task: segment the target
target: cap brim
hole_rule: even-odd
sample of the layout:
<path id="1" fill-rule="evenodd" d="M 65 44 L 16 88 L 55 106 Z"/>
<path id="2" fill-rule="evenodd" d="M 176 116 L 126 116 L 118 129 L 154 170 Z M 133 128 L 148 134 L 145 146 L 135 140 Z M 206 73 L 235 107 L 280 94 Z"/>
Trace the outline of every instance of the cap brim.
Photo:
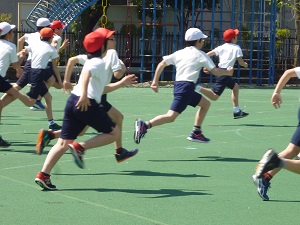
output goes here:
<path id="1" fill-rule="evenodd" d="M 237 37 L 237 35 L 238 35 L 240 31 L 237 29 L 234 30 L 234 31 Z"/>
<path id="2" fill-rule="evenodd" d="M 14 25 L 10 25 L 11 29 L 13 29 L 17 26 Z"/>
<path id="3" fill-rule="evenodd" d="M 106 36 L 106 38 L 108 38 L 112 36 L 116 31 L 109 31 Z"/>

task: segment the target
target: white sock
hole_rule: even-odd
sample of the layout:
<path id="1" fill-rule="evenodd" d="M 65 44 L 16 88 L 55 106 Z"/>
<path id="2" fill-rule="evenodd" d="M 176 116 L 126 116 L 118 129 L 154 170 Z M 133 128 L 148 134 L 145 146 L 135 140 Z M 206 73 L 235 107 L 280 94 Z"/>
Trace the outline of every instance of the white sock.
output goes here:
<path id="1" fill-rule="evenodd" d="M 200 85 L 196 85 L 195 90 L 195 91 L 200 92 L 200 91 L 202 87 Z"/>
<path id="2" fill-rule="evenodd" d="M 235 113 L 239 112 L 240 110 L 239 106 L 235 107 L 233 107 Z"/>

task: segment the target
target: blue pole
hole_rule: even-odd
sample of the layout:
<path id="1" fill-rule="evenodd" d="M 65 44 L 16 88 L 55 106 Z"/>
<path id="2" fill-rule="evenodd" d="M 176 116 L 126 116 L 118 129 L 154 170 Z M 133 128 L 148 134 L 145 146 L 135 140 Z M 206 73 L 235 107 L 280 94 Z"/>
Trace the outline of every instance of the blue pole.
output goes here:
<path id="1" fill-rule="evenodd" d="M 153 3 L 153 13 L 152 30 L 152 57 L 151 55 L 152 60 L 152 64 L 151 75 L 152 79 L 154 78 L 155 66 L 156 50 L 156 26 L 157 22 L 156 17 L 156 10 L 157 4 L 156 0 L 154 0 Z"/>
<path id="2" fill-rule="evenodd" d="M 145 51 L 144 52 L 145 44 L 145 22 L 146 24 L 145 17 L 146 19 L 145 12 L 145 0 L 143 0 L 142 3 L 142 34 L 141 34 L 142 36 L 140 42 L 141 40 L 141 50 L 140 54 L 141 56 L 140 77 L 140 82 L 142 83 L 144 79 L 143 78 L 144 74 L 143 70 L 144 70 Z"/>
<path id="3" fill-rule="evenodd" d="M 166 21 L 166 0 L 164 0 L 163 3 L 163 10 L 162 14 L 163 18 L 162 35 L 161 50 L 162 56 L 166 55 L 165 54 L 165 46 L 166 30 L 166 25 L 165 27 Z M 161 77 L 163 81 L 164 79 L 164 71 L 163 70 Z"/>
<path id="4" fill-rule="evenodd" d="M 173 51 L 174 53 L 177 49 L 178 42 L 177 39 L 177 30 L 175 25 L 173 28 Z M 178 24 L 177 17 L 179 11 L 178 8 L 178 0 L 175 0 L 174 15 L 173 22 L 174 20 L 174 25 L 177 24 Z M 175 75 L 176 73 L 174 65 L 172 68 L 172 80 L 175 81 Z"/>
<path id="5" fill-rule="evenodd" d="M 211 49 L 214 49 L 214 37 L 215 23 L 215 19 L 214 21 L 215 15 L 215 0 L 213 0 L 212 3 L 212 23 L 211 38 L 210 36 L 211 42 Z M 210 72 L 210 83 L 214 82 L 213 81 L 213 76 Z"/>

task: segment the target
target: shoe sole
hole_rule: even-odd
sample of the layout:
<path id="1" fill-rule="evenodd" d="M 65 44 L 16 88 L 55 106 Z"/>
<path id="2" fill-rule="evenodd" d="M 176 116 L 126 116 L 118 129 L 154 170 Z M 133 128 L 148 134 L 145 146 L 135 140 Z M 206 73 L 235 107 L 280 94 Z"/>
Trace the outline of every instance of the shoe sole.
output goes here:
<path id="1" fill-rule="evenodd" d="M 122 162 L 134 156 L 138 153 L 138 149 L 137 148 L 135 154 L 131 155 L 120 160 L 116 159 L 118 163 Z M 117 155 L 116 153 L 115 156 Z"/>
<path id="2" fill-rule="evenodd" d="M 259 184 L 257 180 L 256 175 L 253 175 L 252 178 L 254 184 L 257 188 L 257 192 L 260 197 L 265 201 L 269 201 L 269 198 L 265 198 L 260 194 L 259 187 L 260 189 Z"/>
<path id="3" fill-rule="evenodd" d="M 187 137 L 187 141 L 188 140 L 192 142 L 204 143 L 208 143 L 211 141 L 206 141 L 196 140 L 189 137 Z"/>
<path id="4" fill-rule="evenodd" d="M 261 160 L 259 162 L 256 168 L 255 175 L 256 177 L 260 178 L 262 177 L 264 172 L 268 172 L 266 171 L 264 171 L 266 166 L 266 163 L 271 159 L 274 154 L 276 154 L 273 149 L 269 149 L 263 156 Z"/>
<path id="5" fill-rule="evenodd" d="M 141 122 L 140 120 L 136 120 L 135 122 L 135 126 L 134 139 L 135 143 L 138 144 L 140 143 L 140 137 L 139 133 Z"/>
<path id="6" fill-rule="evenodd" d="M 33 111 L 45 111 L 45 109 L 43 109 L 32 106 L 31 108 L 30 106 L 30 110 Z"/>
<path id="7" fill-rule="evenodd" d="M 44 148 L 42 147 L 43 143 L 43 135 L 44 131 L 45 130 L 41 129 L 38 134 L 38 141 L 36 145 L 36 154 L 40 155 L 44 152 L 43 151 Z"/>
<path id="8" fill-rule="evenodd" d="M 238 119 L 243 118 L 248 116 L 250 114 L 247 115 L 234 117 L 234 119 Z"/>
<path id="9" fill-rule="evenodd" d="M 35 183 L 36 183 L 42 188 L 48 190 L 53 190 L 51 191 L 56 190 L 58 189 L 56 188 L 52 188 L 46 185 L 41 179 L 37 178 L 35 178 Z"/>
<path id="10" fill-rule="evenodd" d="M 76 164 L 79 168 L 84 169 L 84 164 L 82 160 L 80 160 L 76 151 L 72 145 L 69 145 L 69 149 L 74 158 L 74 160 Z"/>

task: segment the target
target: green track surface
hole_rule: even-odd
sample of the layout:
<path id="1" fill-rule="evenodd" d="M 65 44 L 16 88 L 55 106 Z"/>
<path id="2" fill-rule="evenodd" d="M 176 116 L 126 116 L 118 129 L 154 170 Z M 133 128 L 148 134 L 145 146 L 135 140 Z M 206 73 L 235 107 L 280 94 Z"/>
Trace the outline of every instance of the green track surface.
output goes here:
<path id="1" fill-rule="evenodd" d="M 212 103 L 202 127 L 204 135 L 212 140 L 207 144 L 189 142 L 186 138 L 192 130 L 196 109 L 190 107 L 173 123 L 151 128 L 138 146 L 133 141 L 134 122 L 137 117 L 147 121 L 157 115 L 166 113 L 172 101 L 172 88 L 161 88 L 159 93 L 155 93 L 149 88 L 123 88 L 109 94 L 108 98 L 111 103 L 124 114 L 123 137 L 123 146 L 128 149 L 139 148 L 139 152 L 135 157 L 118 164 L 113 155 L 115 151 L 113 145 L 88 150 L 85 155 L 85 169 L 81 170 L 76 166 L 70 153 L 66 153 L 52 171 L 52 182 L 58 187 L 58 191 L 43 191 L 34 181 L 36 173 L 40 171 L 47 154 L 55 140 L 46 147 L 43 155 L 39 156 L 34 153 L 38 130 L 48 127 L 45 112 L 32 112 L 19 101 L 14 102 L 3 110 L 0 131 L 3 138 L 13 143 L 9 149 L 0 148 L 0 224 L 12 225 L 16 224 L 27 225 L 37 224 L 92 225 L 96 224 L 111 225 L 173 225 L 218 224 L 239 225 L 270 224 L 274 225 L 297 224 L 299 220 L 298 216 L 300 199 L 299 190 L 300 176 L 286 171 L 281 171 L 272 181 L 272 188 L 268 191 L 270 202 L 262 201 L 258 195 L 251 177 L 258 161 L 266 150 L 271 147 L 280 152 L 287 146 L 298 122 L 297 115 L 299 104 L 299 91 L 295 89 L 286 89 L 282 91 L 283 101 L 282 107 L 276 111 L 270 103 L 270 99 L 273 89 L 240 89 L 240 106 L 251 114 L 246 118 L 234 120 L 232 115 L 231 90 L 226 90 L 218 101 Z M 68 96 L 55 89 L 50 89 L 53 96 L 53 110 L 56 121 L 61 125 L 63 116 L 63 110 Z M 85 140 L 96 134 L 94 130 L 90 129 L 78 140 Z"/>

